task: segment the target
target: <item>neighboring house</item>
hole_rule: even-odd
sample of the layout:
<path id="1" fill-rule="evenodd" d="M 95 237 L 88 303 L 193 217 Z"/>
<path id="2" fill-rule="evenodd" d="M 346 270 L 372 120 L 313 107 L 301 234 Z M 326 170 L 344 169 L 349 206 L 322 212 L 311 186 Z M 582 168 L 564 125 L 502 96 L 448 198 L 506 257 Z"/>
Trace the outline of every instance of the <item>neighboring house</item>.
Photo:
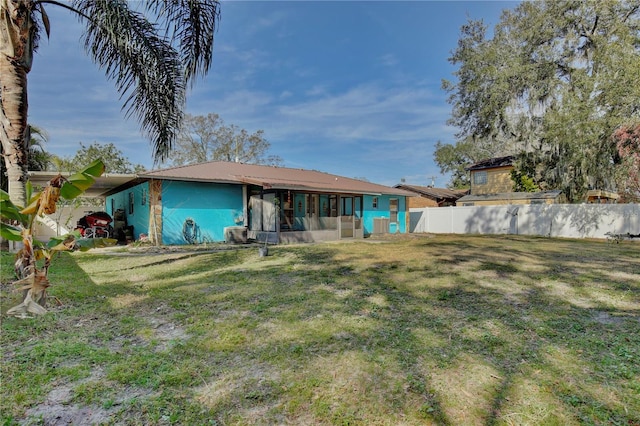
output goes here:
<path id="1" fill-rule="evenodd" d="M 619 198 L 618 194 L 614 192 L 601 190 L 588 190 L 586 196 L 586 202 L 592 204 L 608 204 L 617 203 Z"/>
<path id="2" fill-rule="evenodd" d="M 470 172 L 471 189 L 469 195 L 459 198 L 456 203 L 457 206 L 523 204 L 554 204 L 562 201 L 562 193 L 558 190 L 531 192 L 513 192 L 513 182 L 511 173 L 514 168 L 515 156 L 505 156 L 484 160 L 473 164 L 465 169 Z"/>
<path id="3" fill-rule="evenodd" d="M 414 196 L 407 198 L 408 209 L 409 208 L 442 207 L 449 206 L 455 206 L 457 200 L 468 193 L 468 190 L 455 190 L 444 188 L 436 188 L 432 186 L 423 186 L 402 184 L 398 184 L 393 187 L 401 189 L 411 192 L 415 194 Z"/>
<path id="4" fill-rule="evenodd" d="M 470 173 L 470 191 L 469 195 L 479 195 L 490 194 L 509 193 L 513 191 L 513 182 L 511 176 L 511 172 L 514 168 L 513 164 L 515 157 L 511 156 L 500 157 L 484 160 L 476 163 L 466 168 Z"/>
<path id="5" fill-rule="evenodd" d="M 374 233 L 406 233 L 408 216 L 406 198 L 414 194 L 403 190 L 317 171 L 227 162 L 210 162 L 142 173 L 134 180 L 111 191 L 106 198 L 106 211 L 113 216 L 117 212 L 124 215 L 128 226 L 132 226 L 135 240 L 144 234 L 152 241 L 161 244 L 179 244 L 252 239 L 273 242 L 298 242 L 362 238 Z"/>
<path id="6" fill-rule="evenodd" d="M 537 204 L 556 204 L 562 202 L 562 192 L 558 190 L 552 190 L 550 191 L 526 192 L 511 192 L 492 194 L 467 195 L 459 199 L 456 204 L 458 206 L 480 206 L 484 205 Z"/>

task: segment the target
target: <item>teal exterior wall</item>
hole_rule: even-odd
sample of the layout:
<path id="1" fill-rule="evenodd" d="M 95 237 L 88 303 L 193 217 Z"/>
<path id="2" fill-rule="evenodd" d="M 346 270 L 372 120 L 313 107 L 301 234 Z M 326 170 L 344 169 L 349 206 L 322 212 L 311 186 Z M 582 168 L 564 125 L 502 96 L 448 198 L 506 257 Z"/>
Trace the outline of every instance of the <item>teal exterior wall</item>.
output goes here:
<path id="1" fill-rule="evenodd" d="M 190 237 L 194 238 L 193 243 L 214 242 L 224 241 L 224 228 L 231 226 L 243 226 L 244 222 L 236 222 L 236 218 L 242 218 L 243 210 L 242 185 L 218 184 L 192 182 L 170 181 L 164 180 L 162 187 L 162 243 L 168 245 L 190 244 L 189 240 L 185 238 L 185 233 Z M 186 220 L 193 220 L 193 225 Z"/>
<path id="2" fill-rule="evenodd" d="M 247 226 L 242 220 L 243 212 L 243 194 L 242 185 L 175 181 L 164 180 L 162 184 L 161 204 L 162 208 L 162 243 L 166 245 L 180 245 L 193 243 L 220 242 L 225 240 L 224 228 L 232 226 Z M 137 241 L 141 234 L 149 234 L 150 205 L 149 200 L 149 183 L 145 182 L 116 194 L 107 197 L 105 210 L 113 217 L 116 210 L 120 209 L 124 210 L 128 225 L 133 226 L 134 237 Z M 363 232 L 366 237 L 374 232 L 374 218 L 390 218 L 390 200 L 394 199 L 398 200 L 397 222 L 390 222 L 389 233 L 407 233 L 407 211 L 406 196 L 390 195 L 362 195 L 362 214 Z M 294 230 L 304 230 L 304 219 L 308 208 L 306 194 L 296 192 L 292 198 Z M 317 214 L 321 218 L 328 216 L 332 208 L 329 196 L 325 194 L 318 194 Z M 359 205 L 353 214 L 359 215 Z M 375 197 L 377 201 L 377 206 L 372 205 Z"/>
<path id="3" fill-rule="evenodd" d="M 407 233 L 406 222 L 407 214 L 406 200 L 406 196 L 388 195 L 380 195 L 376 196 L 366 195 L 363 198 L 363 213 L 364 235 L 370 235 L 374 231 L 374 218 L 390 218 L 390 199 L 398 199 L 398 212 L 397 223 L 391 222 L 389 226 L 389 233 Z M 373 206 L 374 197 L 378 199 L 377 207 Z"/>
<path id="4" fill-rule="evenodd" d="M 120 209 L 124 211 L 128 227 L 133 225 L 133 236 L 137 241 L 142 233 L 148 234 L 149 214 L 150 215 L 148 193 L 149 195 L 149 188 L 148 181 L 113 195 L 106 197 L 106 211 L 113 219 L 115 211 Z"/>

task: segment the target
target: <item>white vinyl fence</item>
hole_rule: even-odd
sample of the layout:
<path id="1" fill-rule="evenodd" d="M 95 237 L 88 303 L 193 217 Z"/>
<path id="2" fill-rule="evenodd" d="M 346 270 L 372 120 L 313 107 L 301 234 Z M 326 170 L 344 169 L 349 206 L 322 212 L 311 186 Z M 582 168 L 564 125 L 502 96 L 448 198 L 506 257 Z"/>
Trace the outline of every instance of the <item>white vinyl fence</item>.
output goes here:
<path id="1" fill-rule="evenodd" d="M 466 206 L 434 208 L 410 209 L 410 232 L 419 233 L 489 234 L 515 234 L 578 238 L 607 238 L 607 233 L 616 234 L 640 234 L 640 204 L 552 204 L 545 205 Z"/>

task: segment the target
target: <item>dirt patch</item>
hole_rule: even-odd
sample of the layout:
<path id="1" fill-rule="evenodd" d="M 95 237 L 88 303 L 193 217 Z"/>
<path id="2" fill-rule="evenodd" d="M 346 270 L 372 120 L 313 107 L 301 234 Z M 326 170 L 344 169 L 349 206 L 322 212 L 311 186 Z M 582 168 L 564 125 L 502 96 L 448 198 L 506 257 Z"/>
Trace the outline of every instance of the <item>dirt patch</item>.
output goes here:
<path id="1" fill-rule="evenodd" d="M 68 405 L 49 402 L 30 409 L 27 413 L 29 417 L 23 425 L 42 424 L 49 426 L 88 425 L 104 424 L 109 422 L 110 418 L 110 414 L 105 410 L 98 407 L 83 407 L 76 405 Z"/>
<path id="2" fill-rule="evenodd" d="M 624 321 L 624 317 L 614 316 L 607 312 L 601 311 L 596 311 L 594 314 L 594 320 L 599 323 L 602 324 L 613 324 L 620 323 Z"/>
<path id="3" fill-rule="evenodd" d="M 54 387 L 49 393 L 45 401 L 27 410 L 25 419 L 20 424 L 25 425 L 40 425 L 53 426 L 113 424 L 115 415 L 121 414 L 121 410 L 131 401 L 147 398 L 153 395 L 152 391 L 148 389 L 133 387 L 120 388 L 116 392 L 108 408 L 93 404 L 87 405 L 81 405 L 74 402 L 77 386 L 105 380 L 104 373 L 100 368 L 96 368 L 88 378 L 70 383 L 62 383 Z M 114 382 L 113 389 L 119 388 Z"/>
<path id="4" fill-rule="evenodd" d="M 187 332 L 182 327 L 164 319 L 159 317 L 150 317 L 148 320 L 151 325 L 153 333 L 153 338 L 160 342 L 159 343 L 156 348 L 157 351 L 164 351 L 170 348 L 175 343 L 179 341 L 186 340 L 189 336 Z"/>
<path id="5" fill-rule="evenodd" d="M 243 249 L 248 249 L 257 245 L 249 243 L 240 245 L 236 245 L 221 243 L 209 243 L 211 244 L 191 245 L 165 246 L 156 246 L 144 244 L 142 245 L 116 246 L 92 249 L 91 252 L 96 253 L 105 254 L 113 256 L 142 256 L 155 255 L 178 254 L 184 253 L 199 254 L 215 253 L 223 251 Z"/>
<path id="6" fill-rule="evenodd" d="M 109 422 L 111 413 L 107 410 L 97 406 L 82 406 L 72 403 L 74 395 L 74 387 L 80 384 L 92 381 L 100 380 L 104 374 L 101 369 L 95 369 L 88 378 L 78 382 L 61 384 L 50 391 L 44 403 L 35 406 L 26 411 L 27 417 L 23 425 L 42 424 L 49 426 L 70 425 L 86 425 L 101 424 Z"/>

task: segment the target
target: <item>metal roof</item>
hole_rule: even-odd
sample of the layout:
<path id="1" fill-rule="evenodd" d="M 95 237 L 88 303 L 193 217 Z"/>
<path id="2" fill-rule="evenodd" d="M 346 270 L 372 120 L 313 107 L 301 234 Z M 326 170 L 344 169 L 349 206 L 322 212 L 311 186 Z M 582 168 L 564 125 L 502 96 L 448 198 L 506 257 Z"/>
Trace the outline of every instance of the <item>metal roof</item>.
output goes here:
<path id="1" fill-rule="evenodd" d="M 457 203 L 479 201 L 509 200 L 524 200 L 547 199 L 555 199 L 561 194 L 561 190 L 549 190 L 551 191 L 527 192 L 519 192 L 501 193 L 487 194 L 467 195 L 457 200 Z"/>
<path id="2" fill-rule="evenodd" d="M 401 184 L 399 184 L 394 187 L 407 190 L 414 193 L 414 197 L 417 194 L 436 199 L 447 199 L 456 200 L 466 194 L 469 190 L 454 190 L 446 188 L 437 188 L 429 186 L 424 186 Z"/>
<path id="3" fill-rule="evenodd" d="M 134 180 L 137 178 L 137 174 L 114 174 L 108 173 L 96 178 L 95 179 L 95 183 L 81 196 L 88 197 L 100 197 L 105 195 L 114 188 L 125 184 Z M 29 179 L 34 187 L 39 188 L 43 188 L 47 186 L 50 180 L 59 175 L 65 176 L 69 176 L 73 174 L 69 172 L 39 171 L 29 171 L 28 173 Z"/>
<path id="4" fill-rule="evenodd" d="M 470 165 L 465 170 L 471 171 L 472 170 L 478 170 L 501 167 L 512 166 L 515 159 L 515 156 L 506 156 L 502 157 L 497 157 L 483 160 Z"/>
<path id="5" fill-rule="evenodd" d="M 356 194 L 413 196 L 414 194 L 407 191 L 365 181 L 331 174 L 318 171 L 271 166 L 218 161 L 220 162 L 209 162 L 157 170 L 139 174 L 139 178 L 206 182 L 213 183 L 248 184 L 260 186 L 265 189 L 277 189 L 332 193 L 349 193 Z"/>

